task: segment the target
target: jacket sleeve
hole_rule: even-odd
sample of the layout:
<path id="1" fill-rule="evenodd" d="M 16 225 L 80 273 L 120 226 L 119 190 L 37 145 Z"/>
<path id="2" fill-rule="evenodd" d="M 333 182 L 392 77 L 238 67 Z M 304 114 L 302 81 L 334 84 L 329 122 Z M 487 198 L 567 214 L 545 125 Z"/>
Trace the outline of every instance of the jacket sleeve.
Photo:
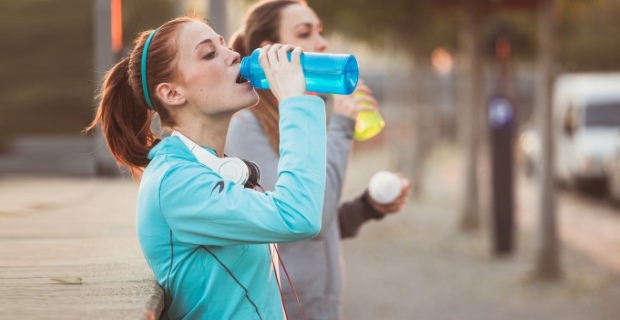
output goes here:
<path id="1" fill-rule="evenodd" d="M 222 179 L 219 175 L 198 163 L 192 163 L 171 168 L 162 180 L 160 187 L 160 206 L 167 222 L 175 235 L 180 241 L 200 245 L 213 245 L 217 246 L 294 241 L 305 239 L 313 236 L 320 230 L 324 191 L 326 158 L 325 153 L 325 114 L 323 101 L 319 97 L 301 96 L 286 99 L 280 105 L 280 152 L 281 156 L 278 168 L 278 178 L 274 192 L 258 192 Z"/>
<path id="2" fill-rule="evenodd" d="M 343 203 L 339 206 L 338 214 L 341 239 L 351 238 L 356 236 L 363 224 L 372 219 L 382 219 L 384 216 L 374 210 L 367 200 L 368 194 L 367 190 L 364 193 L 353 199 Z"/>

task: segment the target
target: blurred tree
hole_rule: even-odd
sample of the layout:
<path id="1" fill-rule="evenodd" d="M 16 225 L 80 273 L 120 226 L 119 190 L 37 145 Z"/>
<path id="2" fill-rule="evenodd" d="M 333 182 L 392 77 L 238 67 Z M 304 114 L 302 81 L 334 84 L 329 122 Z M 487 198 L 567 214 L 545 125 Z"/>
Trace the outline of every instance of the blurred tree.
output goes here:
<path id="1" fill-rule="evenodd" d="M 90 1 L 66 1 L 62 2 L 29 0 L 11 1 L 3 0 L 0 4 L 0 19 L 3 23 L 0 33 L 3 49 L 0 53 L 0 130 L 8 134 L 27 133 L 61 133 L 70 131 L 77 132 L 92 118 L 92 55 L 90 51 L 92 40 L 91 22 L 92 14 Z"/>
<path id="2" fill-rule="evenodd" d="M 155 28 L 177 15 L 175 4 L 177 0 L 123 0 L 123 20 L 124 44 L 126 48 L 132 48 L 133 44 L 132 42 L 136 35 L 141 31 Z"/>
<path id="3" fill-rule="evenodd" d="M 541 0 L 537 11 L 539 31 L 538 35 L 539 49 L 537 71 L 538 75 L 537 79 L 536 94 L 538 116 L 537 119 L 540 124 L 540 137 L 541 145 L 539 182 L 539 226 L 537 255 L 534 269 L 532 274 L 535 279 L 546 280 L 560 280 L 562 273 L 560 263 L 560 247 L 558 237 L 556 213 L 556 198 L 554 187 L 554 168 L 553 135 L 552 124 L 553 120 L 551 99 L 554 75 L 554 58 L 557 51 L 557 40 L 555 36 L 557 31 L 557 18 L 555 14 L 558 0 Z"/>
<path id="4" fill-rule="evenodd" d="M 92 71 L 105 72 L 93 69 L 92 1 L 76 0 L 55 1 L 51 0 L 1 0 L 0 5 L 0 19 L 3 23 L 0 33 L 3 48 L 0 52 L 0 136 L 15 134 L 48 134 L 77 133 L 92 117 L 94 87 Z M 397 48 L 411 52 L 418 63 L 425 62 L 434 48 L 441 46 L 457 49 L 458 14 L 450 10 L 439 10 L 430 4 L 440 0 L 393 0 L 386 2 L 367 0 L 308 0 L 324 21 L 328 32 L 336 30 L 372 44 L 377 48 L 387 43 L 397 44 L 389 49 Z M 557 0 L 560 26 L 557 46 L 559 69 L 566 71 L 591 70 L 620 70 L 620 41 L 614 41 L 620 32 L 620 0 Z M 536 53 L 535 19 L 527 13 L 512 12 L 493 15 L 483 27 L 483 41 L 488 44 L 499 26 L 506 31 L 512 44 L 514 58 L 532 62 Z M 173 15 L 175 0 L 132 0 L 123 2 L 124 48 L 130 48 L 136 32 L 156 26 Z"/>
<path id="5" fill-rule="evenodd" d="M 620 0 L 593 0 L 589 1 L 573 0 L 558 0 L 559 24 L 559 35 L 557 53 L 560 70 L 567 71 L 599 71 L 620 70 L 620 41 L 618 37 L 620 33 Z"/>
<path id="6" fill-rule="evenodd" d="M 458 16 L 454 10 L 438 9 L 431 0 L 416 1 L 400 0 L 393 0 L 388 3 L 379 1 L 367 0 L 343 0 L 335 2 L 324 0 L 307 1 L 323 21 L 325 29 L 328 33 L 336 31 L 347 34 L 354 38 L 370 43 L 380 52 L 382 47 L 391 50 L 397 48 L 407 53 L 414 67 L 412 77 L 414 84 L 409 89 L 412 100 L 412 128 L 414 132 L 410 140 L 412 151 L 410 168 L 404 168 L 411 172 L 411 178 L 415 181 L 422 181 L 423 167 L 426 151 L 430 143 L 428 134 L 423 134 L 425 130 L 431 129 L 424 126 L 433 125 L 433 121 L 427 121 L 431 116 L 429 108 L 423 100 L 423 83 L 429 79 L 431 53 L 438 47 L 444 47 L 453 48 L 457 46 L 457 34 Z M 415 183 L 412 192 L 417 197 L 422 191 L 423 183 Z"/>
<path id="7" fill-rule="evenodd" d="M 378 46 L 382 44 L 395 44 L 403 50 L 430 58 L 431 51 L 440 46 L 454 47 L 457 43 L 456 29 L 457 23 L 457 17 L 453 11 L 439 10 L 433 4 L 432 0 L 413 1 L 405 0 L 392 0 L 387 3 L 370 0 L 342 0 L 335 2 L 327 0 L 309 0 L 309 4 L 322 19 L 327 32 L 343 32 L 360 40 L 369 42 Z"/>
<path id="8" fill-rule="evenodd" d="M 511 53 L 511 59 L 518 62 L 531 62 L 535 60 L 537 56 L 536 29 L 537 31 L 536 16 L 529 11 L 501 11 L 488 16 L 481 29 L 482 49 L 482 54 L 486 60 L 494 60 L 497 58 L 496 49 L 496 42 L 498 38 L 505 38 L 510 43 Z"/>

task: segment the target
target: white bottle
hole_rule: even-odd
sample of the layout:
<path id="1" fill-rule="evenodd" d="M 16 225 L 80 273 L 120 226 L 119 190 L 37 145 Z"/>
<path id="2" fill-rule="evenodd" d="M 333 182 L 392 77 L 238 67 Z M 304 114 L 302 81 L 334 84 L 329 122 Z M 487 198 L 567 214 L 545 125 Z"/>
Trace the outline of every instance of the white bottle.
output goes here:
<path id="1" fill-rule="evenodd" d="M 370 197 L 376 202 L 380 204 L 387 204 L 392 202 L 398 198 L 401 193 L 402 189 L 402 182 L 400 178 L 395 174 L 391 172 L 387 171 L 379 171 L 373 175 L 369 183 L 368 189 Z"/>

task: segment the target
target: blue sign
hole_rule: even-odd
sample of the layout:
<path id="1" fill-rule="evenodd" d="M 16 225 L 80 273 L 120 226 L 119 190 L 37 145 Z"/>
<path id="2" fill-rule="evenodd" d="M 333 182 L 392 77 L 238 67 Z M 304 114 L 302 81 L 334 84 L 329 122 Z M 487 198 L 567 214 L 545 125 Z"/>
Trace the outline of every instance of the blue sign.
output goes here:
<path id="1" fill-rule="evenodd" d="M 488 117 L 489 123 L 492 128 L 499 128 L 504 127 L 511 124 L 513 120 L 514 116 L 514 109 L 512 104 L 507 98 L 503 97 L 495 97 L 490 100 L 489 105 L 489 112 Z"/>

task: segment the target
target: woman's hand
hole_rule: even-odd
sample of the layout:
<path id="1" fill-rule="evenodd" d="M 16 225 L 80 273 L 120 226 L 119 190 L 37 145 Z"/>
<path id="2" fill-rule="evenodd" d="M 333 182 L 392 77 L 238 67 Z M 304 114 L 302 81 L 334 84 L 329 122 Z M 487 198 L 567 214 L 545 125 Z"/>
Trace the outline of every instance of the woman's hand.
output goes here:
<path id="1" fill-rule="evenodd" d="M 295 47 L 291 45 L 274 44 L 262 47 L 259 56 L 259 62 L 263 69 L 268 80 L 271 91 L 278 100 L 282 101 L 288 97 L 304 95 L 306 90 L 306 85 L 304 76 L 300 61 L 300 56 L 302 51 L 301 47 Z M 291 61 L 289 61 L 287 54 L 291 49 Z"/>
<path id="2" fill-rule="evenodd" d="M 371 196 L 365 197 L 373 209 L 379 213 L 383 215 L 391 214 L 399 212 L 402 208 L 406 202 L 408 198 L 408 194 L 411 184 L 409 180 L 401 176 L 400 178 L 402 183 L 401 193 L 395 200 L 390 203 L 385 204 L 381 204 L 374 201 Z"/>
<path id="3" fill-rule="evenodd" d="M 360 79 L 358 84 L 354 93 L 350 95 L 335 95 L 334 100 L 333 113 L 354 119 L 356 119 L 359 112 L 363 110 L 377 110 L 377 102 L 373 96 L 372 98 L 370 88 L 365 85 L 361 79 Z"/>

